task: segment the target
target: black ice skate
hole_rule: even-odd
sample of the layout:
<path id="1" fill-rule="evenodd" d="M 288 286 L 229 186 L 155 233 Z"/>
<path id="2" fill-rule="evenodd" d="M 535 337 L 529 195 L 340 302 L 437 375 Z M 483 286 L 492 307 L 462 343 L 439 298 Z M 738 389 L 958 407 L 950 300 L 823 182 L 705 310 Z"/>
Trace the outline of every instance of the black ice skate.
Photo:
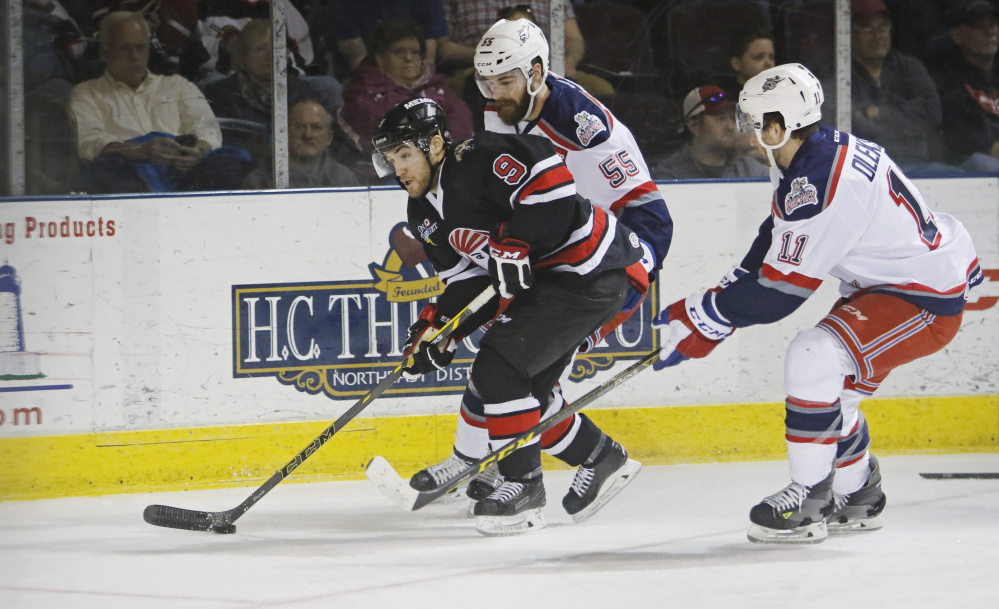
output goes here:
<path id="1" fill-rule="evenodd" d="M 441 462 L 421 470 L 412 476 L 409 482 L 409 486 L 418 491 L 428 491 L 436 488 L 459 474 L 472 464 L 472 461 L 465 459 L 457 454 L 453 453 L 448 458 Z M 449 502 L 462 498 L 457 487 L 435 501 L 437 503 Z"/>
<path id="2" fill-rule="evenodd" d="M 869 467 L 870 471 L 868 480 L 862 488 L 847 495 L 834 494 L 834 510 L 827 520 L 827 528 L 829 533 L 848 533 L 873 531 L 882 528 L 882 523 L 879 517 L 886 504 L 886 497 L 881 488 L 881 476 L 878 460 L 871 454 L 869 461 Z"/>
<path id="3" fill-rule="evenodd" d="M 824 480 L 810 487 L 793 482 L 781 491 L 768 497 L 751 509 L 750 518 L 753 524 L 747 534 L 750 541 L 757 543 L 795 543 L 804 544 L 819 543 L 827 537 L 826 518 L 834 508 L 832 488 L 834 472 L 831 472 Z"/>
<path id="4" fill-rule="evenodd" d="M 563 499 L 562 504 L 567 513 L 573 516 L 573 522 L 580 523 L 592 516 L 636 477 L 642 467 L 639 462 L 629 459 L 626 450 L 619 444 L 607 438 L 606 443 L 593 463 L 585 463 L 578 468 L 569 491 Z"/>
<path id="5" fill-rule="evenodd" d="M 542 477 L 538 475 L 530 479 L 507 479 L 492 493 L 484 499 L 474 504 L 473 513 L 476 518 L 476 530 L 484 535 L 492 536 L 511 535 L 540 530 L 545 527 L 546 523 L 541 510 L 546 504 L 546 496 Z"/>
<path id="6" fill-rule="evenodd" d="M 484 470 L 477 474 L 470 480 L 466 489 L 466 495 L 474 501 L 481 501 L 487 497 L 500 487 L 504 479 L 499 473 L 497 464 L 492 464 Z"/>

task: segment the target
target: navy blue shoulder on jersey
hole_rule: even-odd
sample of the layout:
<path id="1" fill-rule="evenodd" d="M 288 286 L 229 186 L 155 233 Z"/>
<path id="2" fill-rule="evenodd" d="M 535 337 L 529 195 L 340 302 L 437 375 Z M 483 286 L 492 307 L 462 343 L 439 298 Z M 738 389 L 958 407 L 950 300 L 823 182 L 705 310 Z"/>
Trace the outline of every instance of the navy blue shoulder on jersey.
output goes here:
<path id="1" fill-rule="evenodd" d="M 792 160 L 777 188 L 775 211 L 786 221 L 804 220 L 815 216 L 820 213 L 829 205 L 830 191 L 838 178 L 837 174 L 841 158 L 845 155 L 849 135 L 823 125 L 803 143 Z"/>
<path id="2" fill-rule="evenodd" d="M 762 268 L 764 259 L 772 244 L 772 232 L 774 228 L 774 221 L 772 216 L 768 216 L 760 226 L 758 234 L 739 266 L 748 272 L 752 274 Z"/>
<path id="3" fill-rule="evenodd" d="M 558 145 L 570 150 L 580 150 L 596 146 L 604 142 L 609 138 L 613 124 L 613 119 L 609 112 L 581 87 L 573 82 L 550 75 L 545 81 L 551 90 L 539 116 L 528 128 L 536 124 L 543 131 Z"/>

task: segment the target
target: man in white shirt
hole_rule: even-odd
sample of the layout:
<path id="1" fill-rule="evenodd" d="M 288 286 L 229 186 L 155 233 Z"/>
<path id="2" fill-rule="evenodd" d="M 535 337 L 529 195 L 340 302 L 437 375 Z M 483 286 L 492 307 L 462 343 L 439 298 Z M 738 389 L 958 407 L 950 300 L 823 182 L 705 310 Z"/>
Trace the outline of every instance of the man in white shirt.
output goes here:
<path id="1" fill-rule="evenodd" d="M 106 63 L 105 74 L 74 87 L 70 102 L 77 128 L 79 157 L 89 163 L 84 188 L 90 192 L 109 192 L 191 190 L 213 186 L 225 188 L 227 180 L 206 185 L 199 176 L 208 175 L 219 176 L 219 169 L 233 169 L 234 158 L 227 154 L 206 156 L 221 145 L 222 139 L 218 123 L 203 95 L 194 84 L 179 76 L 163 76 L 150 73 L 147 67 L 149 55 L 149 26 L 141 14 L 114 12 L 105 17 L 100 26 L 101 57 Z M 207 163 L 213 165 L 210 172 L 202 166 Z"/>

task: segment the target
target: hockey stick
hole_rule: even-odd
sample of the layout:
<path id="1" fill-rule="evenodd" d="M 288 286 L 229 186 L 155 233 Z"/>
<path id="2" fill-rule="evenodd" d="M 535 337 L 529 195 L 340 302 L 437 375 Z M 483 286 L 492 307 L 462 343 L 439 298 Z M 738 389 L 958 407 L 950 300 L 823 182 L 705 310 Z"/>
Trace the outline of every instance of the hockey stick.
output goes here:
<path id="1" fill-rule="evenodd" d="M 658 361 L 661 350 L 656 349 L 637 362 L 571 403 L 571 406 L 515 437 L 499 450 L 492 452 L 471 464 L 460 473 L 428 491 L 417 491 L 406 484 L 384 457 L 376 457 L 370 461 L 366 469 L 366 476 L 378 487 L 381 492 L 407 510 L 415 511 L 434 501 L 448 492 L 533 440 L 562 421 Z"/>
<path id="2" fill-rule="evenodd" d="M 321 447 L 368 405 L 392 385 L 403 374 L 403 369 L 412 363 L 411 355 L 403 361 L 385 378 L 321 433 L 315 439 L 238 506 L 229 510 L 217 512 L 198 511 L 159 505 L 149 505 L 144 511 L 144 520 L 151 525 L 195 531 L 209 531 L 222 534 L 235 533 L 234 522 Z M 491 300 L 496 293 L 491 284 L 463 310 L 441 328 L 430 341 L 448 337 L 466 319 Z"/>
<path id="3" fill-rule="evenodd" d="M 999 473 L 983 472 L 985 473 L 920 473 L 919 475 L 926 479 L 934 479 L 938 480 L 945 479 L 999 479 Z"/>

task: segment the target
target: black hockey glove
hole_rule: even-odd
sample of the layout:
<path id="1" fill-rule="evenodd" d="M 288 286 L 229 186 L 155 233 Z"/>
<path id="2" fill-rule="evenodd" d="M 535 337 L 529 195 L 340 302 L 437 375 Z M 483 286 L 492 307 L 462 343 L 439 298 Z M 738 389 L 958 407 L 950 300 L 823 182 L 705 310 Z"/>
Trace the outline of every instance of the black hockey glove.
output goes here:
<path id="1" fill-rule="evenodd" d="M 403 368 L 403 373 L 410 377 L 415 377 L 446 368 L 452 362 L 456 348 L 456 343 L 450 336 L 442 341 L 430 342 L 439 329 L 433 324 L 437 317 L 436 305 L 430 304 L 425 307 L 416 322 L 409 328 L 407 340 L 404 349 L 404 353 L 407 358 L 412 358 L 410 365 Z"/>
<path id="2" fill-rule="evenodd" d="M 529 245 L 525 242 L 510 238 L 503 238 L 495 239 L 490 236 L 489 243 L 490 256 L 489 265 L 489 274 L 493 285 L 502 298 L 511 298 L 519 292 L 529 289 L 534 282 L 529 259 Z"/>

